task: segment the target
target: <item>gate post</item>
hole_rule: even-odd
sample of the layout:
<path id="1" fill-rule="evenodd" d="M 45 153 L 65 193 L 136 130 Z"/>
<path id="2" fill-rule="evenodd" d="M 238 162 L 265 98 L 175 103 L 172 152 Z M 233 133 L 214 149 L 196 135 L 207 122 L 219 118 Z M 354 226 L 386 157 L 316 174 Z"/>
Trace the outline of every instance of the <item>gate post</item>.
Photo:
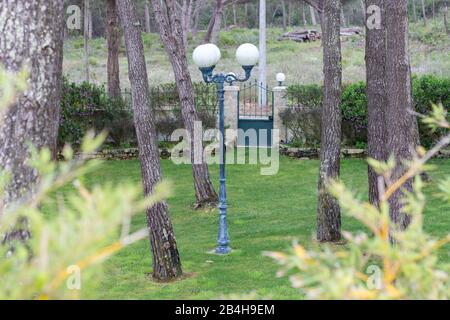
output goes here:
<path id="1" fill-rule="evenodd" d="M 237 130 L 238 126 L 238 100 L 239 86 L 225 86 L 224 90 L 225 90 L 224 112 L 225 114 L 225 127 L 232 129 Z"/>
<path id="2" fill-rule="evenodd" d="M 287 87 L 285 86 L 277 86 L 273 88 L 274 98 L 274 109 L 273 113 L 274 121 L 274 129 L 279 129 L 279 138 L 278 145 L 282 141 L 286 144 L 288 136 L 287 130 L 283 124 L 281 117 L 281 112 L 287 108 L 288 104 Z"/>

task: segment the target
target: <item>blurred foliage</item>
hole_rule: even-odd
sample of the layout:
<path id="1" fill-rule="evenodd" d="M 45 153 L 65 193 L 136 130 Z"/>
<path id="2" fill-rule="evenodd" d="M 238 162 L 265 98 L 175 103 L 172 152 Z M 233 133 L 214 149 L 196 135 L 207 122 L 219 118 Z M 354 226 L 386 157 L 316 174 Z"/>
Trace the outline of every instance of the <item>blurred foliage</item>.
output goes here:
<path id="1" fill-rule="evenodd" d="M 0 64 L 0 112 L 3 108 L 3 110 L 13 103 L 19 93 L 25 91 L 27 87 L 28 71 L 24 68 L 20 73 L 16 74 L 6 71 Z"/>
<path id="2" fill-rule="evenodd" d="M 449 124 L 444 107 L 434 105 L 432 113 L 422 121 L 435 129 L 438 126 L 445 129 L 447 135 L 441 138 L 438 144 L 427 153 L 422 147 L 418 148 L 417 153 L 402 177 L 395 182 L 391 177 L 392 169 L 397 165 L 393 156 L 385 163 L 370 159 L 369 163 L 384 181 L 380 190 L 381 197 L 379 207 L 361 201 L 341 182 L 332 182 L 329 187 L 330 191 L 339 201 L 341 207 L 347 215 L 360 221 L 368 231 L 355 234 L 343 231 L 346 245 L 324 245 L 308 250 L 296 242 L 289 253 L 269 252 L 265 254 L 278 262 L 282 267 L 278 273 L 279 277 L 289 275 L 292 286 L 298 289 L 309 299 L 448 299 L 450 295 L 450 264 L 439 262 L 437 250 L 450 242 L 450 233 L 444 239 L 435 239 L 425 232 L 423 226 L 423 213 L 426 203 L 420 174 L 427 168 L 426 162 L 442 148 L 450 143 Z M 389 212 L 389 199 L 395 191 L 400 189 L 408 179 L 413 179 L 413 190 L 409 192 L 405 191 L 403 198 L 403 212 L 411 216 L 411 224 L 403 231 L 391 220 Z M 446 177 L 439 184 L 442 198 L 450 202 L 450 177 Z"/>
<path id="3" fill-rule="evenodd" d="M 169 186 L 165 183 L 160 185 L 151 197 L 143 199 L 141 186 L 137 184 L 127 184 L 96 186 L 89 190 L 83 184 L 83 177 L 99 167 L 100 161 L 92 160 L 88 162 L 73 158 L 73 150 L 69 147 L 65 147 L 62 152 L 66 160 L 55 163 L 51 159 L 50 150 L 33 151 L 29 164 L 37 169 L 40 175 L 40 180 L 33 199 L 27 202 L 14 204 L 5 209 L 1 217 L 0 234 L 4 235 L 20 223 L 26 221 L 31 237 L 27 240 L 12 240 L 0 245 L 0 273 L 2 277 L 2 286 L 0 286 L 0 299 L 17 299 L 78 298 L 83 286 L 93 280 L 94 273 L 88 268 L 102 261 L 120 249 L 147 236 L 147 228 L 130 235 L 129 230 L 130 219 L 133 215 L 162 200 L 168 196 Z M 56 212 L 49 217 L 45 215 L 41 208 L 53 199 L 56 191 L 68 184 L 72 184 L 74 190 L 62 199 L 57 199 Z M 81 150 L 86 153 L 94 151 L 102 144 L 106 135 L 102 134 L 96 137 L 91 133 L 82 141 Z M 121 239 L 116 242 L 118 231 L 122 228 Z"/>
<path id="4" fill-rule="evenodd" d="M 2 283 L 0 287 L 0 299 L 19 299 L 78 298 L 83 286 L 93 279 L 92 265 L 99 263 L 117 251 L 148 236 L 147 227 L 130 234 L 130 225 L 131 217 L 169 196 L 169 187 L 166 182 L 158 185 L 153 195 L 143 199 L 141 186 L 137 184 L 108 184 L 87 189 L 83 184 L 83 177 L 97 169 L 101 162 L 96 160 L 84 161 L 82 157 L 74 158 L 74 151 L 69 146 L 65 146 L 62 151 L 63 161 L 54 162 L 49 149 L 36 150 L 31 147 L 31 157 L 27 163 L 38 171 L 40 179 L 34 189 L 33 198 L 5 205 L 2 198 L 9 179 L 8 175 L 0 170 L 0 270 Z M 26 88 L 26 71 L 17 75 L 6 73 L 0 69 L 0 88 L 2 109 L 13 103 L 19 93 Z M 79 143 L 83 153 L 93 152 L 101 146 L 106 136 L 106 132 L 96 136 L 92 131 Z M 25 227 L 31 237 L 25 239 L 10 236 L 10 231 L 21 227 Z M 60 197 L 57 191 L 69 184 L 73 186 L 64 198 Z M 49 216 L 42 211 L 49 203 L 54 203 L 55 213 Z M 120 240 L 116 240 L 121 227 Z"/>

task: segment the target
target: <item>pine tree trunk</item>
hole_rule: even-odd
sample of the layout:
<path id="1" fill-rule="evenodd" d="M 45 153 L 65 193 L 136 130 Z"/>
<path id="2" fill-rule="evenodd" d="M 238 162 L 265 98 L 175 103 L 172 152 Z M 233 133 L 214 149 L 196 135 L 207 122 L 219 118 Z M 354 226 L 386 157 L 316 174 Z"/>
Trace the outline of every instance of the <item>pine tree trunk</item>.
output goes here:
<path id="1" fill-rule="evenodd" d="M 306 14 L 305 4 L 303 1 L 302 6 L 302 13 L 303 25 L 306 30 L 307 25 Z"/>
<path id="2" fill-rule="evenodd" d="M 347 27 L 347 22 L 345 16 L 344 10 L 342 6 L 341 8 L 341 24 L 343 27 Z"/>
<path id="3" fill-rule="evenodd" d="M 444 21 L 444 25 L 446 30 L 447 35 L 450 36 L 450 30 L 448 22 L 448 7 L 446 4 L 444 8 L 444 13 L 443 17 Z"/>
<path id="4" fill-rule="evenodd" d="M 407 0 L 389 0 L 384 3 L 386 3 L 386 27 L 387 35 L 386 46 L 387 50 L 386 57 L 386 91 L 387 97 L 386 126 L 388 134 L 387 145 L 387 153 L 395 156 L 397 161 L 397 165 L 393 172 L 391 180 L 395 181 L 403 174 L 405 169 L 401 162 L 412 158 L 411 151 L 415 149 L 417 138 L 415 132 L 416 124 L 416 119 L 407 111 L 412 109 L 411 79 L 408 46 L 408 23 Z M 408 181 L 403 188 L 395 193 L 390 200 L 391 219 L 403 229 L 409 225 L 410 221 L 410 217 L 402 213 L 402 209 L 401 198 L 403 191 L 412 189 L 412 181 Z"/>
<path id="5" fill-rule="evenodd" d="M 217 43 L 219 36 L 222 21 L 223 11 L 223 0 L 216 0 L 216 6 L 213 15 L 211 19 L 206 33 L 204 38 L 204 42 L 207 43 Z"/>
<path id="6" fill-rule="evenodd" d="M 141 29 L 134 5 L 134 0 L 120 0 L 118 4 L 119 12 L 124 31 L 128 60 L 129 76 L 131 87 L 135 125 L 139 148 L 139 153 L 144 191 L 146 196 L 150 195 L 161 178 L 161 172 L 159 154 L 156 139 L 156 133 L 153 116 L 150 111 L 149 90 L 147 71 L 141 34 Z M 179 254 L 167 204 L 163 202 L 147 209 L 147 219 L 153 258 L 153 279 L 160 281 L 168 281 L 180 276 L 182 272 Z"/>
<path id="7" fill-rule="evenodd" d="M 287 28 L 287 16 L 285 0 L 281 0 L 282 12 L 283 17 L 282 22 L 282 27 L 284 32 L 286 32 Z"/>
<path id="8" fill-rule="evenodd" d="M 149 8 L 148 1 L 146 0 L 144 5 L 144 9 L 145 25 L 145 32 L 147 33 L 151 33 L 150 13 Z"/>
<path id="9" fill-rule="evenodd" d="M 381 19 L 381 24 L 380 28 L 370 28 L 366 25 L 366 77 L 367 89 L 368 111 L 368 157 L 381 161 L 387 160 L 388 155 L 386 151 L 387 135 L 385 114 L 387 101 L 385 79 L 386 57 L 386 38 L 385 19 Z M 369 192 L 369 202 L 377 206 L 379 202 L 378 177 L 374 170 L 369 166 L 368 170 Z M 378 6 L 381 10 L 381 17 L 384 17 L 384 0 L 366 0 L 366 7 L 368 8 L 373 5 Z M 366 19 L 367 20 L 371 14 L 367 14 Z"/>
<path id="10" fill-rule="evenodd" d="M 324 0 L 323 29 L 324 75 L 324 96 L 322 116 L 322 129 L 320 155 L 320 165 L 318 190 L 317 231 L 317 240 L 323 242 L 335 242 L 341 240 L 341 225 L 340 208 L 336 199 L 328 193 L 327 187 L 331 180 L 338 179 L 340 174 L 340 154 L 341 132 L 341 119 L 340 108 L 342 89 L 342 69 L 341 58 L 340 25 L 341 4 L 340 0 Z"/>
<path id="11" fill-rule="evenodd" d="M 293 5 L 292 1 L 289 1 L 288 6 L 288 26 L 291 27 L 292 27 L 293 13 Z"/>
<path id="12" fill-rule="evenodd" d="M 93 20 L 92 9 L 90 5 L 88 8 L 88 37 L 89 39 L 93 39 Z"/>
<path id="13" fill-rule="evenodd" d="M 185 48 L 179 40 L 182 34 L 180 21 L 176 18 L 170 21 L 165 17 L 170 16 L 174 16 L 176 8 L 172 0 L 166 0 L 161 3 L 160 0 L 152 0 L 152 4 L 156 20 L 160 28 L 160 33 L 161 39 L 164 44 L 172 66 L 177 86 L 177 91 L 179 96 L 183 121 L 186 129 L 191 137 L 191 157 L 192 169 L 196 199 L 196 208 L 211 205 L 216 205 L 218 201 L 218 197 L 213 187 L 208 168 L 202 153 L 200 161 L 197 160 L 194 153 L 195 147 L 194 134 L 195 122 L 200 120 L 199 119 L 195 106 L 194 89 L 189 71 Z M 195 137 L 200 140 L 203 137 Z"/>
<path id="14" fill-rule="evenodd" d="M 90 81 L 89 60 L 89 19 L 90 5 L 89 0 L 84 0 L 84 31 L 83 29 L 84 35 L 84 57 L 85 77 L 85 81 L 88 82 Z"/>
<path id="15" fill-rule="evenodd" d="M 29 154 L 28 142 L 32 144 L 37 150 L 47 147 L 56 154 L 59 123 L 62 74 L 63 23 L 63 0 L 53 1 L 51 6 L 42 6 L 42 1 L 32 0 L 2 0 L 0 6 L 0 65 L 4 66 L 8 71 L 17 72 L 24 68 L 28 68 L 29 72 L 28 88 L 4 114 L 0 120 L 0 169 L 11 174 L 11 181 L 5 188 L 3 203 L 6 207 L 12 202 L 31 197 L 38 178 L 37 172 L 26 164 Z"/>
<path id="16" fill-rule="evenodd" d="M 311 19 L 312 23 L 313 26 L 317 25 L 317 19 L 316 21 L 315 11 L 313 7 L 311 6 L 309 6 L 310 10 Z"/>
<path id="17" fill-rule="evenodd" d="M 198 25 L 200 18 L 200 12 L 201 0 L 197 0 L 196 3 L 194 11 L 194 19 L 192 29 L 192 38 L 195 39 L 197 35 L 198 31 Z"/>
<path id="18" fill-rule="evenodd" d="M 121 94 L 119 70 L 119 58 L 120 36 L 120 32 L 118 22 L 118 14 L 117 9 L 116 0 L 108 0 L 107 3 L 107 29 L 106 27 L 107 35 L 108 50 L 107 71 L 107 77 L 108 81 L 107 85 L 108 89 L 108 94 L 110 98 L 115 99 L 120 98 Z"/>
<path id="19" fill-rule="evenodd" d="M 415 1 L 417 0 L 412 0 L 413 15 L 414 21 L 415 22 L 417 22 L 417 14 L 416 3 Z"/>
<path id="20" fill-rule="evenodd" d="M 435 0 L 432 0 L 432 14 L 433 20 L 435 17 L 435 13 L 436 15 L 435 8 L 436 10 L 435 5 Z"/>
<path id="21" fill-rule="evenodd" d="M 244 6 L 244 14 L 245 18 L 244 22 L 243 27 L 247 28 L 249 27 L 248 10 L 248 3 L 245 3 Z"/>
<path id="22" fill-rule="evenodd" d="M 426 9 L 425 5 L 424 0 L 421 0 L 422 10 L 423 17 L 424 21 L 424 25 L 427 26 L 427 22 Z"/>
<path id="23" fill-rule="evenodd" d="M 364 0 L 360 0 L 361 9 L 362 9 L 363 24 L 367 23 L 366 22 L 365 20 L 366 14 L 366 9 L 365 5 Z"/>

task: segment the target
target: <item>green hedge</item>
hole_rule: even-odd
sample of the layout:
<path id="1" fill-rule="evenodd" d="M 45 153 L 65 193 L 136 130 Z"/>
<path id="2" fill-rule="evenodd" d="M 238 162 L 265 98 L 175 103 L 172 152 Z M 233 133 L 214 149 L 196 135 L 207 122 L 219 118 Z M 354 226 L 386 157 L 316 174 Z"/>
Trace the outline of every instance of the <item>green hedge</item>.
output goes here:
<path id="1" fill-rule="evenodd" d="M 66 79 L 63 80 L 60 126 L 58 142 L 60 147 L 67 143 L 77 147 L 88 129 L 94 129 L 99 132 L 105 129 L 110 133 L 107 143 L 115 147 L 125 147 L 136 146 L 136 139 L 132 113 L 130 92 L 124 92 L 121 99 L 113 100 L 109 98 L 104 87 L 84 82 L 79 84 L 70 82 Z M 148 107 L 153 109 L 155 116 L 155 125 L 160 139 L 166 140 L 175 129 L 184 127 L 181 117 L 181 111 L 175 83 L 170 83 L 150 88 L 150 97 L 151 105 Z M 204 127 L 208 128 L 215 127 L 217 107 L 217 101 L 214 87 L 201 83 L 194 83 L 196 98 L 197 110 Z"/>
<path id="2" fill-rule="evenodd" d="M 344 86 L 342 97 L 341 110 L 343 123 L 351 127 L 352 133 L 346 136 L 353 136 L 353 140 L 347 143 L 359 146 L 367 145 L 367 106 L 366 85 L 363 81 Z M 422 114 L 428 114 L 431 110 L 432 103 L 442 103 L 444 107 L 450 110 L 450 78 L 441 78 L 434 75 L 426 75 L 422 76 L 414 76 L 412 81 L 413 85 L 413 98 L 415 110 Z M 288 88 L 288 101 L 291 106 L 306 106 L 310 108 L 319 108 L 322 104 L 323 98 L 322 87 L 315 85 L 293 85 Z M 435 143 L 440 134 L 437 132 L 431 132 L 426 126 L 419 122 L 421 140 L 421 144 L 427 147 Z"/>
<path id="3" fill-rule="evenodd" d="M 79 145 L 87 130 L 94 129 L 98 132 L 106 128 L 110 130 L 113 126 L 116 119 L 123 119 L 129 116 L 122 101 L 112 101 L 107 95 L 104 87 L 84 82 L 80 84 L 71 83 L 66 79 L 63 80 L 61 103 L 61 115 L 58 142 L 59 146 L 69 143 L 75 146 Z"/>

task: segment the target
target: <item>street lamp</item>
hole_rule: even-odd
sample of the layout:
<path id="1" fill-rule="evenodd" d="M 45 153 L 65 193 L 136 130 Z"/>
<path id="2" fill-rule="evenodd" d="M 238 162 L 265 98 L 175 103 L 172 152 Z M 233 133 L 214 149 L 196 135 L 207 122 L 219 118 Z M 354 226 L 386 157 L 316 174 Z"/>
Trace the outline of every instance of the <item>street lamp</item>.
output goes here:
<path id="1" fill-rule="evenodd" d="M 227 220 L 227 200 L 226 189 L 225 166 L 225 141 L 224 118 L 224 84 L 225 82 L 231 85 L 235 82 L 244 82 L 249 79 L 253 68 L 259 60 L 259 51 L 255 45 L 248 43 L 240 45 L 236 52 L 236 59 L 245 71 L 245 76 L 241 78 L 232 73 L 218 73 L 213 75 L 213 71 L 221 56 L 219 48 L 213 44 L 204 44 L 197 47 L 193 53 L 193 58 L 194 62 L 199 68 L 202 73 L 205 83 L 215 83 L 217 88 L 217 92 L 219 104 L 219 119 L 220 141 L 220 181 L 219 204 L 219 221 L 218 244 L 215 253 L 220 254 L 226 254 L 230 253 Z"/>
<path id="2" fill-rule="evenodd" d="M 281 87 L 283 86 L 283 83 L 286 79 L 286 77 L 284 73 L 277 73 L 276 76 L 276 81 L 278 82 L 278 86 Z"/>

